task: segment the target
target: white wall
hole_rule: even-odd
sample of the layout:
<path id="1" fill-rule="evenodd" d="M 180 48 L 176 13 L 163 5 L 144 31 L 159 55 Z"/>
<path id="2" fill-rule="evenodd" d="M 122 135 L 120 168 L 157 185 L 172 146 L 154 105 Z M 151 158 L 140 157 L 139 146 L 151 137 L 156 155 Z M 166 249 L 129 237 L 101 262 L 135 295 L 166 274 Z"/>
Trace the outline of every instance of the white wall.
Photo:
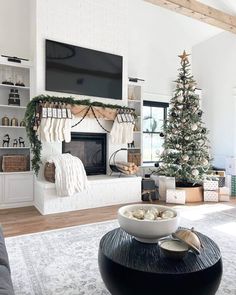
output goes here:
<path id="1" fill-rule="evenodd" d="M 45 91 L 45 39 L 49 39 L 93 49 L 123 56 L 123 62 L 124 66 L 123 71 L 124 78 L 123 91 L 123 101 L 119 101 L 97 98 L 95 99 L 107 103 L 117 103 L 126 104 L 127 88 L 126 80 L 127 76 L 127 12 L 128 9 L 126 0 L 95 0 L 70 0 L 69 2 L 65 0 L 36 0 L 37 4 L 36 10 L 37 18 L 37 25 L 36 30 L 37 38 L 36 43 L 37 53 L 35 57 L 36 63 L 36 80 L 37 78 L 36 94 L 43 94 L 41 93 L 53 94 Z M 65 96 L 65 94 L 55 93 L 57 96 L 61 95 Z"/>
<path id="2" fill-rule="evenodd" d="M 236 36 L 230 33 L 224 32 L 204 42 L 193 47 L 193 69 L 195 77 L 203 93 L 202 105 L 204 113 L 204 119 L 210 132 L 209 138 L 211 142 L 212 152 L 214 159 L 214 164 L 219 167 L 225 167 L 225 156 L 236 156 L 236 147 L 234 144 L 236 135 L 235 120 L 236 113 L 235 110 L 235 97 L 233 97 L 233 89 L 236 85 Z"/>
<path id="3" fill-rule="evenodd" d="M 68 6 L 68 1 L 64 0 L 36 0 L 36 20 L 35 24 L 36 32 L 35 47 L 36 49 L 34 57 L 35 61 L 35 78 L 36 80 L 35 95 L 44 94 L 62 96 L 68 96 L 64 93 L 55 93 L 45 91 L 45 39 L 49 39 L 115 54 L 123 56 L 123 100 L 113 100 L 101 98 L 88 98 L 106 103 L 126 105 L 127 99 L 127 59 L 128 55 L 127 46 L 127 22 L 128 8 L 126 0 L 95 0 L 70 0 Z M 93 119 L 85 119 L 81 125 L 73 129 L 73 131 L 92 132 L 104 132 Z M 42 156 L 43 160 L 47 158 L 50 154 L 61 153 L 61 144 L 44 144 Z M 111 145 L 109 136 L 108 139 L 108 159 L 112 152 L 123 146 L 120 145 Z M 106 128 L 110 129 L 112 123 L 104 122 Z M 72 95 L 73 97 L 84 98 L 88 97 Z M 124 153 L 123 159 L 127 157 Z"/>
<path id="4" fill-rule="evenodd" d="M 179 66 L 179 59 L 177 55 L 182 53 L 184 49 L 190 52 L 193 45 L 207 39 L 213 35 L 219 33 L 221 30 L 190 18 L 140 0 L 129 0 L 128 31 L 128 56 L 129 60 L 128 65 L 128 72 L 129 76 L 138 77 L 142 78 L 146 80 L 144 89 L 145 95 L 144 99 L 165 101 L 172 95 L 173 85 L 172 81 L 176 79 Z"/>
<path id="5" fill-rule="evenodd" d="M 30 47 L 30 0 L 0 0 L 0 54 L 20 57 L 29 59 L 31 58 Z"/>

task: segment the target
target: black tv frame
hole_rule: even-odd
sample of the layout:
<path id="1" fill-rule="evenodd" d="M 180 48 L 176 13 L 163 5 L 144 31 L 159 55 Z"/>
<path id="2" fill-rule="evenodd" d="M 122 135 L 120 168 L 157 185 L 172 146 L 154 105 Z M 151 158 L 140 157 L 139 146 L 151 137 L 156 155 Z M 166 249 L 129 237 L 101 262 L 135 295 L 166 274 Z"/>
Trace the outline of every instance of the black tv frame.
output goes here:
<path id="1" fill-rule="evenodd" d="M 92 97 L 96 97 L 100 98 L 116 100 L 122 100 L 123 98 L 123 57 L 122 55 L 118 55 L 103 51 L 100 51 L 93 49 L 80 46 L 71 44 L 69 44 L 62 42 L 49 39 L 45 39 L 45 90 L 48 91 L 55 92 L 72 94 L 77 95 Z M 121 58 L 121 97 L 119 98 L 110 97 L 100 96 L 91 95 L 77 92 L 67 91 L 50 88 L 49 90 L 47 87 L 47 74 L 48 76 L 47 67 L 47 55 L 46 57 L 47 51 L 46 47 L 47 45 L 47 41 L 53 42 L 56 43 L 63 44 L 66 46 L 70 47 L 70 46 L 74 47 L 78 47 L 83 49 L 87 49 L 87 50 L 110 55 L 116 56 Z"/>

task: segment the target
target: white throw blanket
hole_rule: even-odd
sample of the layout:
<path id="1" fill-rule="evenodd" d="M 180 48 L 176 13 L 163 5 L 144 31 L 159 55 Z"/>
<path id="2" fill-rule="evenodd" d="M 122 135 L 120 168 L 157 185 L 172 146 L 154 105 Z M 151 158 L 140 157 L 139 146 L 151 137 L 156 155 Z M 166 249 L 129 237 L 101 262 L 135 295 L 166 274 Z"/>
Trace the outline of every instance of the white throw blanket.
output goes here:
<path id="1" fill-rule="evenodd" d="M 88 182 L 86 173 L 82 161 L 77 157 L 72 156 L 71 154 L 66 153 L 61 155 L 51 156 L 48 160 L 48 162 L 54 163 L 56 168 L 55 171 L 55 181 L 57 193 L 60 196 L 71 196 L 78 192 L 85 191 L 88 187 Z"/>

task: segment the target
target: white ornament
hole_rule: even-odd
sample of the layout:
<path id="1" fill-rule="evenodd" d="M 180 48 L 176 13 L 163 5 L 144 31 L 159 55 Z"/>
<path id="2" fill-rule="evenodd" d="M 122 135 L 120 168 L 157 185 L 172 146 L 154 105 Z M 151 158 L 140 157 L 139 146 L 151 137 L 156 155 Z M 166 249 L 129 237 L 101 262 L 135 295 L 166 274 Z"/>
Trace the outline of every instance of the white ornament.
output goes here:
<path id="1" fill-rule="evenodd" d="M 191 130 L 196 131 L 198 128 L 197 124 L 193 124 L 191 127 Z"/>
<path id="2" fill-rule="evenodd" d="M 198 176 L 199 175 L 199 171 L 197 169 L 193 169 L 192 172 L 193 177 L 194 176 Z"/>
<path id="3" fill-rule="evenodd" d="M 183 155 L 182 159 L 187 162 L 189 160 L 189 156 L 187 155 Z"/>
<path id="4" fill-rule="evenodd" d="M 188 141 L 189 140 L 189 136 L 185 136 L 185 140 Z"/>
<path id="5" fill-rule="evenodd" d="M 207 166 L 209 162 L 208 161 L 207 159 L 203 159 L 202 164 L 204 165 L 202 166 Z"/>
<path id="6" fill-rule="evenodd" d="M 176 145 L 177 150 L 180 146 L 179 144 L 176 144 Z"/>
<path id="7" fill-rule="evenodd" d="M 182 109 L 183 107 L 183 105 L 178 105 L 177 107 L 178 109 Z"/>
<path id="8" fill-rule="evenodd" d="M 180 104 L 183 100 L 185 98 L 181 95 L 180 94 L 177 98 L 177 100 Z"/>

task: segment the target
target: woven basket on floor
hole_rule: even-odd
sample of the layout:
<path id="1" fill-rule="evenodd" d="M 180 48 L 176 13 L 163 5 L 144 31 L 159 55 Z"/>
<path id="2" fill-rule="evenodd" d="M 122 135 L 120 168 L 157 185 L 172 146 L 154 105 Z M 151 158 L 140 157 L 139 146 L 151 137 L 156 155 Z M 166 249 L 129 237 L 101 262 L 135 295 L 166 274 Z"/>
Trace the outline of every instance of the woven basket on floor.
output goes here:
<path id="1" fill-rule="evenodd" d="M 46 162 L 44 169 L 44 174 L 45 180 L 49 181 L 50 182 L 55 183 L 55 164 L 53 163 Z"/>

